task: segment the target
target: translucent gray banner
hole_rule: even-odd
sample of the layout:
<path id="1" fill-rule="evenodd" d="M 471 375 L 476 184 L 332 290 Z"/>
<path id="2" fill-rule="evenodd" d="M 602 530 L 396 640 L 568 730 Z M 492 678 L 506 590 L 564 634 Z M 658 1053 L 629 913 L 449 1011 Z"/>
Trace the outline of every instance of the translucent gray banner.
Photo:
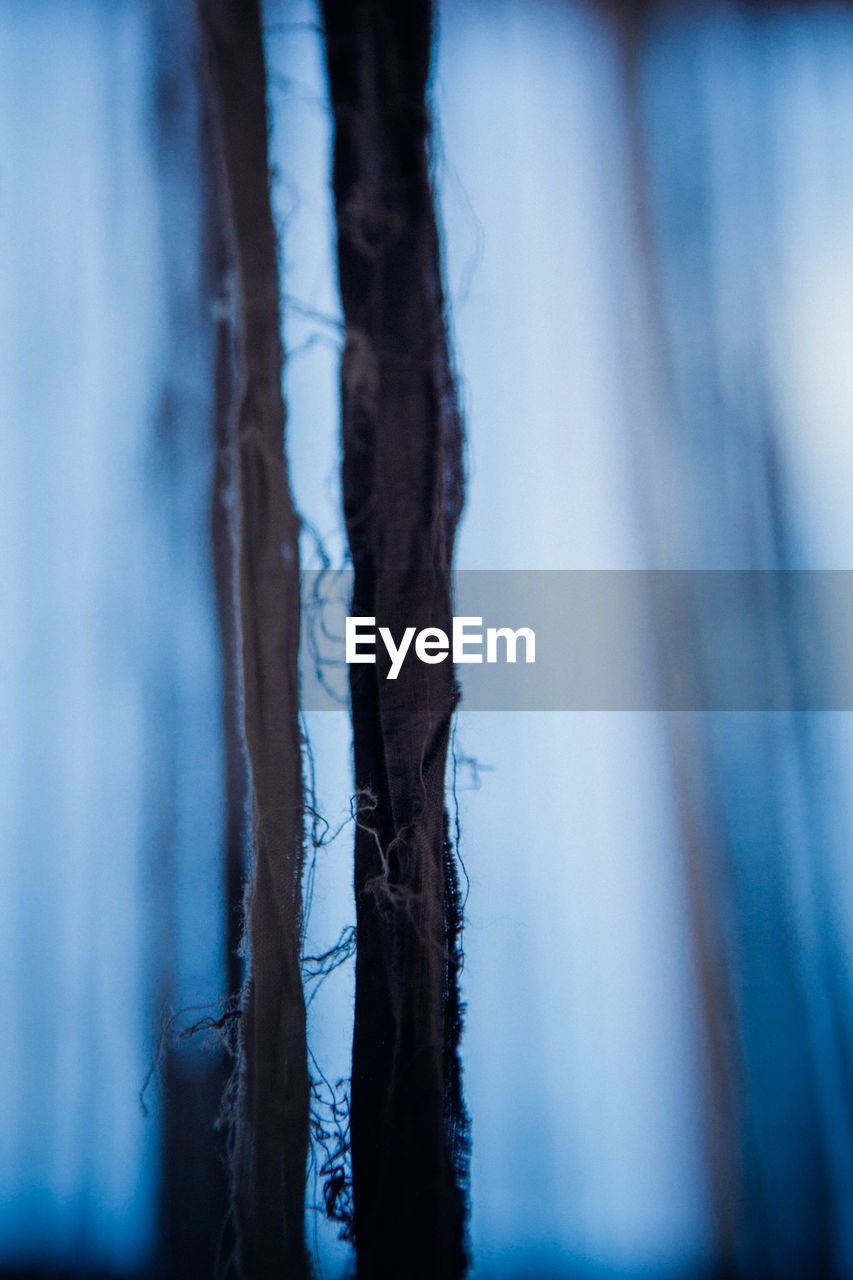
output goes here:
<path id="1" fill-rule="evenodd" d="M 465 642 L 458 655 L 483 659 L 455 663 L 465 709 L 482 711 L 579 710 L 770 710 L 853 710 L 853 571 L 724 571 L 458 571 L 453 577 L 453 613 L 463 624 Z M 301 666 L 303 706 L 310 711 L 347 706 L 346 618 L 351 612 L 352 572 L 320 571 L 304 573 Z M 375 659 L 378 679 L 406 679 L 408 668 L 422 660 L 451 661 L 454 636 L 418 635 L 434 621 L 422 611 L 407 639 L 398 622 L 383 637 L 384 618 L 359 623 L 353 655 Z M 508 660 L 514 642 L 503 630 L 524 631 L 515 640 L 515 662 Z"/>

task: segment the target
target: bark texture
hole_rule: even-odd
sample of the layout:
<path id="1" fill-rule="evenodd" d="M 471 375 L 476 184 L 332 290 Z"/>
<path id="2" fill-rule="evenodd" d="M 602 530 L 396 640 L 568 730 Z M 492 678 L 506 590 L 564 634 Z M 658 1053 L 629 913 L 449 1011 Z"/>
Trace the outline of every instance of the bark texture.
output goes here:
<path id="1" fill-rule="evenodd" d="M 239 624 L 244 732 L 250 768 L 253 862 L 245 909 L 248 973 L 241 1000 L 238 1077 L 233 1132 L 232 1175 L 237 1270 L 246 1277 L 301 1277 L 310 1274 L 304 1234 L 305 1189 L 310 1097 L 300 956 L 302 915 L 301 880 L 304 851 L 303 788 L 298 699 L 299 581 L 298 520 L 291 500 L 284 451 L 285 412 L 281 386 L 282 370 L 277 249 L 269 187 L 266 82 L 259 3 L 255 0 L 200 0 L 199 12 L 207 43 L 210 93 L 215 122 L 234 299 L 233 327 L 235 380 L 230 429 L 237 457 L 239 507 Z"/>
<path id="2" fill-rule="evenodd" d="M 334 170 L 340 288 L 346 325 L 342 378 L 343 488 L 345 517 L 355 576 L 352 611 L 391 628 L 397 640 L 407 626 L 451 627 L 450 569 L 454 536 L 462 501 L 461 429 L 446 335 L 438 237 L 429 171 L 427 86 L 432 36 L 432 6 L 424 0 L 324 0 L 323 9 L 331 97 L 336 131 Z M 388 681 L 380 664 L 350 667 L 356 786 L 359 798 L 354 877 L 357 939 L 351 1123 L 355 1236 L 358 1277 L 446 1279 L 464 1274 L 467 1137 L 458 1056 L 461 1011 L 458 992 L 460 908 L 456 867 L 445 811 L 445 769 L 456 688 L 451 664 L 406 663 L 397 681 Z"/>

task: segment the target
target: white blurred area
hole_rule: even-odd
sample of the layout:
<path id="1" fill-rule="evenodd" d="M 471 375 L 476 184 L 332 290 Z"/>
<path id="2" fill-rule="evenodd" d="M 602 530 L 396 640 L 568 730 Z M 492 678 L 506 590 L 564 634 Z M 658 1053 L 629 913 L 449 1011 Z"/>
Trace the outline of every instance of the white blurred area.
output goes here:
<path id="1" fill-rule="evenodd" d="M 463 855 L 471 880 L 466 941 L 466 1079 L 473 1120 L 472 1232 L 478 1275 L 688 1273 L 705 1262 L 710 1226 L 705 1182 L 694 980 L 664 724 L 655 714 L 466 715 L 462 708 L 456 748 L 490 767 L 479 790 L 462 795 Z M 618 49 L 604 20 L 577 6 L 451 3 L 442 7 L 436 97 L 441 140 L 437 164 L 448 253 L 447 271 L 470 442 L 469 498 L 459 543 L 459 567 L 625 569 L 648 565 L 632 473 L 633 391 L 626 376 L 622 319 L 635 271 Z"/>
<path id="2" fill-rule="evenodd" d="M 157 1076 L 147 1094 L 151 1115 L 144 1118 L 138 1096 L 154 1056 L 161 1010 L 221 998 L 222 796 L 220 681 L 208 529 L 213 457 L 211 402 L 200 336 L 172 329 L 175 299 L 198 307 L 201 234 L 197 159 L 182 157 L 185 185 L 182 197 L 158 151 L 156 11 L 141 2 L 0 0 L 0 584 L 0 1091 L 0 1268 L 53 1267 L 133 1274 L 149 1263 L 155 1232 L 160 1144 Z M 182 219 L 180 266 L 166 260 L 170 218 Z"/>

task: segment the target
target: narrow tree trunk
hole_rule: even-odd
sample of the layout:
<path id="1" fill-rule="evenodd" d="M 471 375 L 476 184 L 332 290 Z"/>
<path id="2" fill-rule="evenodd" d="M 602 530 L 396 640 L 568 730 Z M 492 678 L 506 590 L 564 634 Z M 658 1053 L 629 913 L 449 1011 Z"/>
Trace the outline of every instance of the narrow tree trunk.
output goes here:
<path id="1" fill-rule="evenodd" d="M 309 1132 L 309 1097 L 304 1002 L 300 969 L 303 800 L 298 695 L 299 580 L 298 521 L 291 499 L 285 461 L 277 249 L 269 189 L 266 85 L 259 3 L 255 0 L 200 0 L 200 16 L 207 36 L 210 90 L 217 129 L 231 263 L 236 291 L 235 339 L 236 377 L 232 429 L 238 457 L 240 513 L 239 596 L 244 726 L 251 776 L 253 866 L 246 910 L 248 969 L 241 1007 L 239 1083 L 234 1126 L 233 1187 L 238 1265 L 246 1277 L 305 1276 L 310 1272 L 304 1237 L 305 1182 Z"/>
<path id="2" fill-rule="evenodd" d="M 451 627 L 450 564 L 462 493 L 461 433 L 446 339 L 437 231 L 429 176 L 427 87 L 432 29 L 431 5 L 423 0 L 325 0 L 323 7 L 330 85 L 336 130 L 334 171 L 340 283 L 346 326 L 342 379 L 344 509 L 355 574 L 352 613 L 371 616 L 399 637 L 406 626 Z M 459 1076 L 459 905 L 456 872 L 444 808 L 446 756 L 456 688 L 451 665 L 411 662 L 392 683 L 380 665 L 350 667 L 356 785 L 360 796 L 354 872 L 357 921 L 356 993 L 351 1116 L 355 1237 L 359 1278 L 447 1280 L 465 1273 L 465 1172 L 467 1136 Z"/>

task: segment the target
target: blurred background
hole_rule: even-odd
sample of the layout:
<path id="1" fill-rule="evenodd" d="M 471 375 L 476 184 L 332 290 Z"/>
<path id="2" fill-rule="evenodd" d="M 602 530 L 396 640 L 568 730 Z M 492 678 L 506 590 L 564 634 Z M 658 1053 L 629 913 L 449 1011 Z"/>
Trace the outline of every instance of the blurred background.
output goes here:
<path id="1" fill-rule="evenodd" d="M 208 143 L 192 5 L 158 0 L 0 0 L 0 599 L 0 1275 L 207 1276 L 226 1203 L 222 1142 L 212 1132 L 229 1065 L 217 1037 L 188 1029 L 216 1016 L 234 983 L 233 883 L 244 857 L 240 770 L 225 747 L 235 696 L 224 675 L 212 530 L 226 522 L 215 417 L 216 247 L 210 239 Z M 853 10 L 843 5 L 598 5 L 570 0 L 441 0 L 434 57 L 435 175 L 457 367 L 468 432 L 468 496 L 456 556 L 461 569 L 851 569 L 853 562 Z M 467 875 L 465 1085 L 473 1132 L 471 1242 L 475 1279 L 592 1277 L 853 1277 L 853 805 L 853 720 L 848 712 L 465 712 L 455 728 L 452 807 Z M 331 132 L 318 13 L 307 0 L 272 0 L 264 7 L 275 204 L 281 240 L 289 459 L 308 569 L 346 563 L 338 470 L 340 320 L 330 185 Z M 305 713 L 316 808 L 330 827 L 310 866 L 307 953 L 321 954 L 351 925 L 350 727 L 345 711 Z M 327 1118 L 349 1071 L 353 976 L 346 964 L 309 993 L 309 1036 L 317 1106 Z M 351 1252 L 317 1207 L 308 1222 L 322 1277 L 347 1275 Z M 766 650 L 785 657 L 784 598 Z"/>

